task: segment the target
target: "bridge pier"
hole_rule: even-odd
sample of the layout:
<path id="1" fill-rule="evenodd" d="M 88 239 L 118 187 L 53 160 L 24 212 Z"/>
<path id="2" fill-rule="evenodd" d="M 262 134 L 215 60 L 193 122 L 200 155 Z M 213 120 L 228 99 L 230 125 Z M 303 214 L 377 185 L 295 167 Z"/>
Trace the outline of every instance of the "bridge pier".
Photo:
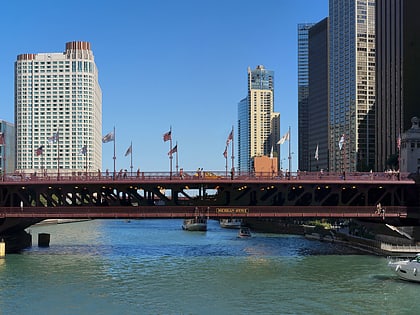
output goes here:
<path id="1" fill-rule="evenodd" d="M 6 253 L 5 250 L 5 244 L 4 240 L 1 240 L 0 245 L 0 258 L 4 258 Z"/>

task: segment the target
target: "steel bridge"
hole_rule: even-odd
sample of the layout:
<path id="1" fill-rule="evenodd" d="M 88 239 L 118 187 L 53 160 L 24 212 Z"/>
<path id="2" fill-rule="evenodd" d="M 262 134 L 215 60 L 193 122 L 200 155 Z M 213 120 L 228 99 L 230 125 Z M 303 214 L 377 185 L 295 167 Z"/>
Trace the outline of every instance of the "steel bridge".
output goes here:
<path id="1" fill-rule="evenodd" d="M 418 222 L 420 217 L 419 188 L 414 178 L 402 173 L 351 173 L 346 175 L 335 173 L 289 173 L 282 176 L 274 176 L 270 174 L 240 174 L 232 177 L 224 172 L 183 172 L 183 174 L 162 172 L 145 172 L 112 174 L 97 172 L 66 173 L 60 170 L 60 174 L 20 174 L 4 175 L 0 184 L 0 223 L 12 219 L 16 222 L 20 222 L 20 228 L 48 218 L 104 218 L 108 219 L 125 218 L 187 218 L 199 212 L 215 219 L 228 217 L 257 218 L 360 218 L 372 220 L 393 220 Z M 383 209 L 385 213 L 378 213 L 378 206 Z"/>

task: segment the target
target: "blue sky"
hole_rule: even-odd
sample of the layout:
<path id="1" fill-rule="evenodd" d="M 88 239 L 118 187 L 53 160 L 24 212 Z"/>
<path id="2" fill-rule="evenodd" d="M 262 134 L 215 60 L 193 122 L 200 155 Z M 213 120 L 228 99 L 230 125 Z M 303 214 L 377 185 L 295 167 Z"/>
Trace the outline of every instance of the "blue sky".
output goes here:
<path id="1" fill-rule="evenodd" d="M 221 171 L 225 169 L 224 149 L 229 132 L 237 123 L 237 104 L 247 93 L 247 67 L 254 68 L 260 64 L 275 72 L 275 111 L 281 113 L 281 136 L 291 127 L 292 133 L 293 170 L 297 169 L 297 23 L 319 22 L 328 15 L 328 0 L 275 0 L 259 1 L 237 0 L 156 0 L 84 1 L 58 2 L 54 0 L 24 1 L 3 1 L 0 5 L 0 119 L 14 122 L 14 63 L 19 53 L 63 52 L 68 41 L 89 41 L 95 56 L 103 98 L 103 135 L 116 128 L 116 169 L 130 169 L 130 158 L 123 155 L 133 141 L 133 168 L 145 171 L 169 171 L 169 142 L 163 143 L 162 135 L 172 127 L 173 143 L 178 142 L 178 166 L 190 171 L 199 168 Z M 113 144 L 107 142 L 103 147 L 103 169 L 113 169 Z M 282 158 L 288 155 L 288 144 L 282 146 Z"/>

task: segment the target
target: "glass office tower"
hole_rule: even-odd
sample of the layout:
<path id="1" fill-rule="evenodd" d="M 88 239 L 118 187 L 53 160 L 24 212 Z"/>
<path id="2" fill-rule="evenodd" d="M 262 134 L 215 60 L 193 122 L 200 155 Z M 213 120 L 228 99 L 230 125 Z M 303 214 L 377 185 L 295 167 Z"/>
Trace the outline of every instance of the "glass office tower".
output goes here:
<path id="1" fill-rule="evenodd" d="M 367 171 L 374 168 L 375 156 L 375 115 L 374 111 L 375 95 L 375 0 L 329 0 L 330 36 L 329 62 L 330 70 L 329 139 L 330 154 L 329 159 L 330 171 L 342 172 L 347 171 Z"/>
<path id="2" fill-rule="evenodd" d="M 376 98 L 376 170 L 381 171 L 392 168 L 398 168 L 399 157 L 398 138 L 411 127 L 411 119 L 415 116 L 420 117 L 419 103 L 420 97 L 420 90 L 418 84 L 418 78 L 420 71 L 420 21 L 419 17 L 420 7 L 420 0 L 376 0 L 377 12 L 377 33 L 376 62 L 377 71 Z"/>
<path id="3" fill-rule="evenodd" d="M 301 170 L 309 170 L 311 159 L 310 155 L 311 149 L 309 143 L 309 116 L 308 107 L 309 85 L 309 29 L 315 24 L 311 23 L 306 23 L 302 24 L 298 24 L 298 136 L 298 168 Z"/>

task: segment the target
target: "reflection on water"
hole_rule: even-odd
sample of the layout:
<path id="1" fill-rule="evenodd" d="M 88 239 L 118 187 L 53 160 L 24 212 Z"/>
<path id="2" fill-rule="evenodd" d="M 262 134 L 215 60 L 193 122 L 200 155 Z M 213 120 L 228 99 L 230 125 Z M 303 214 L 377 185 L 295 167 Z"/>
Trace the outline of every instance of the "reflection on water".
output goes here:
<path id="1" fill-rule="evenodd" d="M 249 239 L 239 239 L 235 230 L 221 229 L 216 221 L 209 221 L 208 232 L 188 232 L 181 229 L 182 220 L 133 220 L 129 222 L 121 220 L 97 220 L 70 224 L 32 227 L 35 246 L 19 255 L 9 255 L 0 262 L 0 314 L 242 314 L 409 314 L 420 309 L 417 302 L 420 291 L 420 285 L 398 281 L 387 268 L 386 259 L 381 257 L 358 255 L 334 244 L 313 241 L 297 236 L 256 233 Z M 36 244 L 37 234 L 42 232 L 51 233 L 50 248 L 38 248 Z"/>

